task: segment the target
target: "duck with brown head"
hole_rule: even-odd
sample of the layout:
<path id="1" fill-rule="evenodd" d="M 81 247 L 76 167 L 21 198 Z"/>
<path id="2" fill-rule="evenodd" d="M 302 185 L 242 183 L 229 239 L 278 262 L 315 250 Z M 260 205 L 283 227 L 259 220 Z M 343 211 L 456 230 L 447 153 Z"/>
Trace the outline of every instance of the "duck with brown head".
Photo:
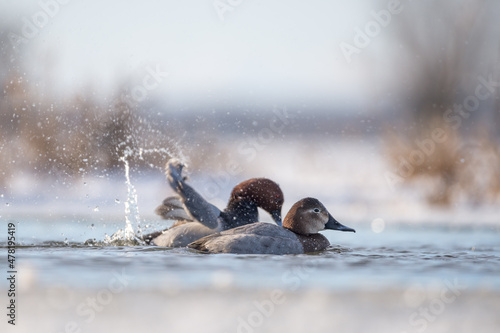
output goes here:
<path id="1" fill-rule="evenodd" d="M 345 226 L 336 221 L 320 201 L 313 198 L 304 198 L 293 205 L 283 221 L 283 227 L 267 223 L 254 223 L 204 237 L 188 245 L 188 247 L 207 253 L 229 253 L 252 254 L 295 254 L 321 251 L 327 248 L 330 244 L 327 238 L 317 232 L 326 229 L 355 232 L 355 230 Z"/>
<path id="2" fill-rule="evenodd" d="M 265 178 L 252 178 L 237 185 L 233 190 L 226 209 L 222 212 L 225 223 L 225 230 L 250 223 L 257 222 L 258 218 L 257 207 L 260 207 L 269 213 L 277 224 L 281 226 L 281 211 L 284 200 L 283 193 L 278 185 L 272 180 Z"/>
<path id="3" fill-rule="evenodd" d="M 277 183 L 265 178 L 254 178 L 240 183 L 233 189 L 226 209 L 222 211 L 208 202 L 188 184 L 182 174 L 183 163 L 172 158 L 166 165 L 166 174 L 170 185 L 179 196 L 165 199 L 163 204 L 155 210 L 166 218 L 180 221 L 169 229 L 145 236 L 145 240 L 159 246 L 182 247 L 200 238 L 211 234 L 258 221 L 258 207 L 266 210 L 277 224 L 281 226 L 281 209 L 284 201 L 283 194 Z"/>

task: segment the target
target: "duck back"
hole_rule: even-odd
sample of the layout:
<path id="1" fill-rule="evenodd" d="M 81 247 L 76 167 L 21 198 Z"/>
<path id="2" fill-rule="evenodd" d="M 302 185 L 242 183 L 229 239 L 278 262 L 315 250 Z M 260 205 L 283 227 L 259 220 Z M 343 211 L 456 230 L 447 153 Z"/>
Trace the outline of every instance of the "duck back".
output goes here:
<path id="1" fill-rule="evenodd" d="M 158 246 L 171 247 L 186 247 L 189 243 L 218 231 L 220 230 L 209 228 L 197 222 L 188 222 L 171 228 L 164 231 L 159 235 L 152 239 L 152 243 Z"/>
<path id="2" fill-rule="evenodd" d="M 188 245 L 188 247 L 204 252 L 217 253 L 259 254 L 291 254 L 304 253 L 304 249 L 296 234 L 282 227 L 273 224 L 260 222 L 246 225 L 204 237 Z"/>

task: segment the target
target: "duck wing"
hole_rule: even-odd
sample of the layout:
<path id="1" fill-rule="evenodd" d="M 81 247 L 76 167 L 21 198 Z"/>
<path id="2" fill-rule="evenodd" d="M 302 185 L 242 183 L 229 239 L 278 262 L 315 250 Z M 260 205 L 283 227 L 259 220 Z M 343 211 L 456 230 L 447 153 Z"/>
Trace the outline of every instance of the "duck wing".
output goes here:
<path id="1" fill-rule="evenodd" d="M 221 212 L 218 208 L 208 202 L 189 185 L 185 182 L 185 178 L 182 175 L 182 169 L 184 166 L 181 162 L 176 159 L 171 159 L 166 166 L 166 173 L 167 179 L 170 185 L 179 196 L 185 210 L 191 218 L 199 222 L 205 226 L 212 229 L 217 228 L 219 224 L 219 219 Z"/>
<path id="2" fill-rule="evenodd" d="M 176 196 L 171 196 L 163 200 L 162 204 L 155 209 L 155 213 L 160 216 L 164 219 L 180 221 L 193 222 L 193 218 L 187 213 L 182 202 L 180 198 Z"/>

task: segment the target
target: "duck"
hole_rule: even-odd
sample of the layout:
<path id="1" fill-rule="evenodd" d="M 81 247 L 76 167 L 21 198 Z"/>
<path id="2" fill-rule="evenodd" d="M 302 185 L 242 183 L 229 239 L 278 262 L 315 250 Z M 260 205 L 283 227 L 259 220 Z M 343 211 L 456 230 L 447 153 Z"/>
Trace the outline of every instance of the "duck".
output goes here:
<path id="1" fill-rule="evenodd" d="M 261 222 L 251 224 L 206 236 L 187 245 L 187 247 L 205 253 L 264 254 L 282 255 L 287 254 L 299 254 L 323 251 L 330 246 L 328 239 L 318 232 L 327 229 L 351 232 L 356 230 L 341 224 L 332 216 L 321 202 L 315 198 L 307 197 L 295 203 L 285 217 L 282 226 Z"/>
<path id="2" fill-rule="evenodd" d="M 176 159 L 172 159 L 166 163 L 166 174 L 168 182 L 178 196 L 166 198 L 160 206 L 156 209 L 156 213 L 167 219 L 172 219 L 178 221 L 168 229 L 143 236 L 144 241 L 148 244 L 166 247 L 184 247 L 202 237 L 259 221 L 258 207 L 268 212 L 276 224 L 282 226 L 281 212 L 284 200 L 283 192 L 278 184 L 267 178 L 253 178 L 240 183 L 232 191 L 226 208 L 222 211 L 207 201 L 186 182 L 186 177 L 181 176 L 184 164 Z"/>

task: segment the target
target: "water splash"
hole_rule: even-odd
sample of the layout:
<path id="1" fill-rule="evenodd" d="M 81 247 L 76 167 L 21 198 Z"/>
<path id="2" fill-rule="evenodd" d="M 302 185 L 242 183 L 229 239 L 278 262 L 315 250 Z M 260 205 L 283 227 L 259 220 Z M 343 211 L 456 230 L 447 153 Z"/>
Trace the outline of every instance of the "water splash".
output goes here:
<path id="1" fill-rule="evenodd" d="M 130 158 L 137 158 L 144 161 L 144 154 L 151 154 L 155 153 L 162 154 L 169 156 L 173 156 L 172 152 L 166 148 L 151 148 L 147 149 L 141 148 L 134 149 L 127 145 L 126 145 L 123 151 L 123 155 L 118 159 L 124 164 L 124 168 L 127 190 L 127 199 L 124 203 L 125 209 L 125 228 L 117 231 L 111 236 L 106 235 L 104 241 L 105 244 L 118 246 L 129 245 L 144 245 L 139 208 L 138 203 L 138 195 L 134 185 L 131 181 L 130 174 L 130 166 L 129 162 Z M 163 166 L 158 166 L 153 164 L 149 164 L 149 167 L 159 169 L 163 171 Z M 131 138 L 129 137 L 123 144 L 127 144 Z M 183 154 L 180 154 L 184 160 Z"/>
<path id="2" fill-rule="evenodd" d="M 169 156 L 174 156 L 174 154 L 167 148 L 150 148 L 146 149 L 142 148 L 138 148 L 136 153 L 133 155 L 136 157 L 140 159 L 140 160 L 144 160 L 144 155 L 149 154 L 161 154 Z M 164 171 L 164 167 L 163 165 L 159 166 L 151 163 L 147 165 L 152 168 L 155 168 L 163 172 Z M 181 156 L 177 158 L 182 161 L 185 161 L 185 157 L 181 154 L 177 154 Z"/>
<path id="3" fill-rule="evenodd" d="M 133 240 L 135 237 L 142 241 L 143 240 L 142 236 L 141 223 L 138 204 L 138 198 L 136 190 L 130 179 L 130 168 L 128 159 L 133 153 L 132 149 L 128 147 L 124 150 L 124 155 L 120 159 L 124 164 L 127 189 L 127 199 L 124 203 L 125 207 L 125 214 L 126 224 L 125 229 L 123 235 L 125 240 Z M 137 233 L 134 232 L 134 225 L 137 229 Z"/>

